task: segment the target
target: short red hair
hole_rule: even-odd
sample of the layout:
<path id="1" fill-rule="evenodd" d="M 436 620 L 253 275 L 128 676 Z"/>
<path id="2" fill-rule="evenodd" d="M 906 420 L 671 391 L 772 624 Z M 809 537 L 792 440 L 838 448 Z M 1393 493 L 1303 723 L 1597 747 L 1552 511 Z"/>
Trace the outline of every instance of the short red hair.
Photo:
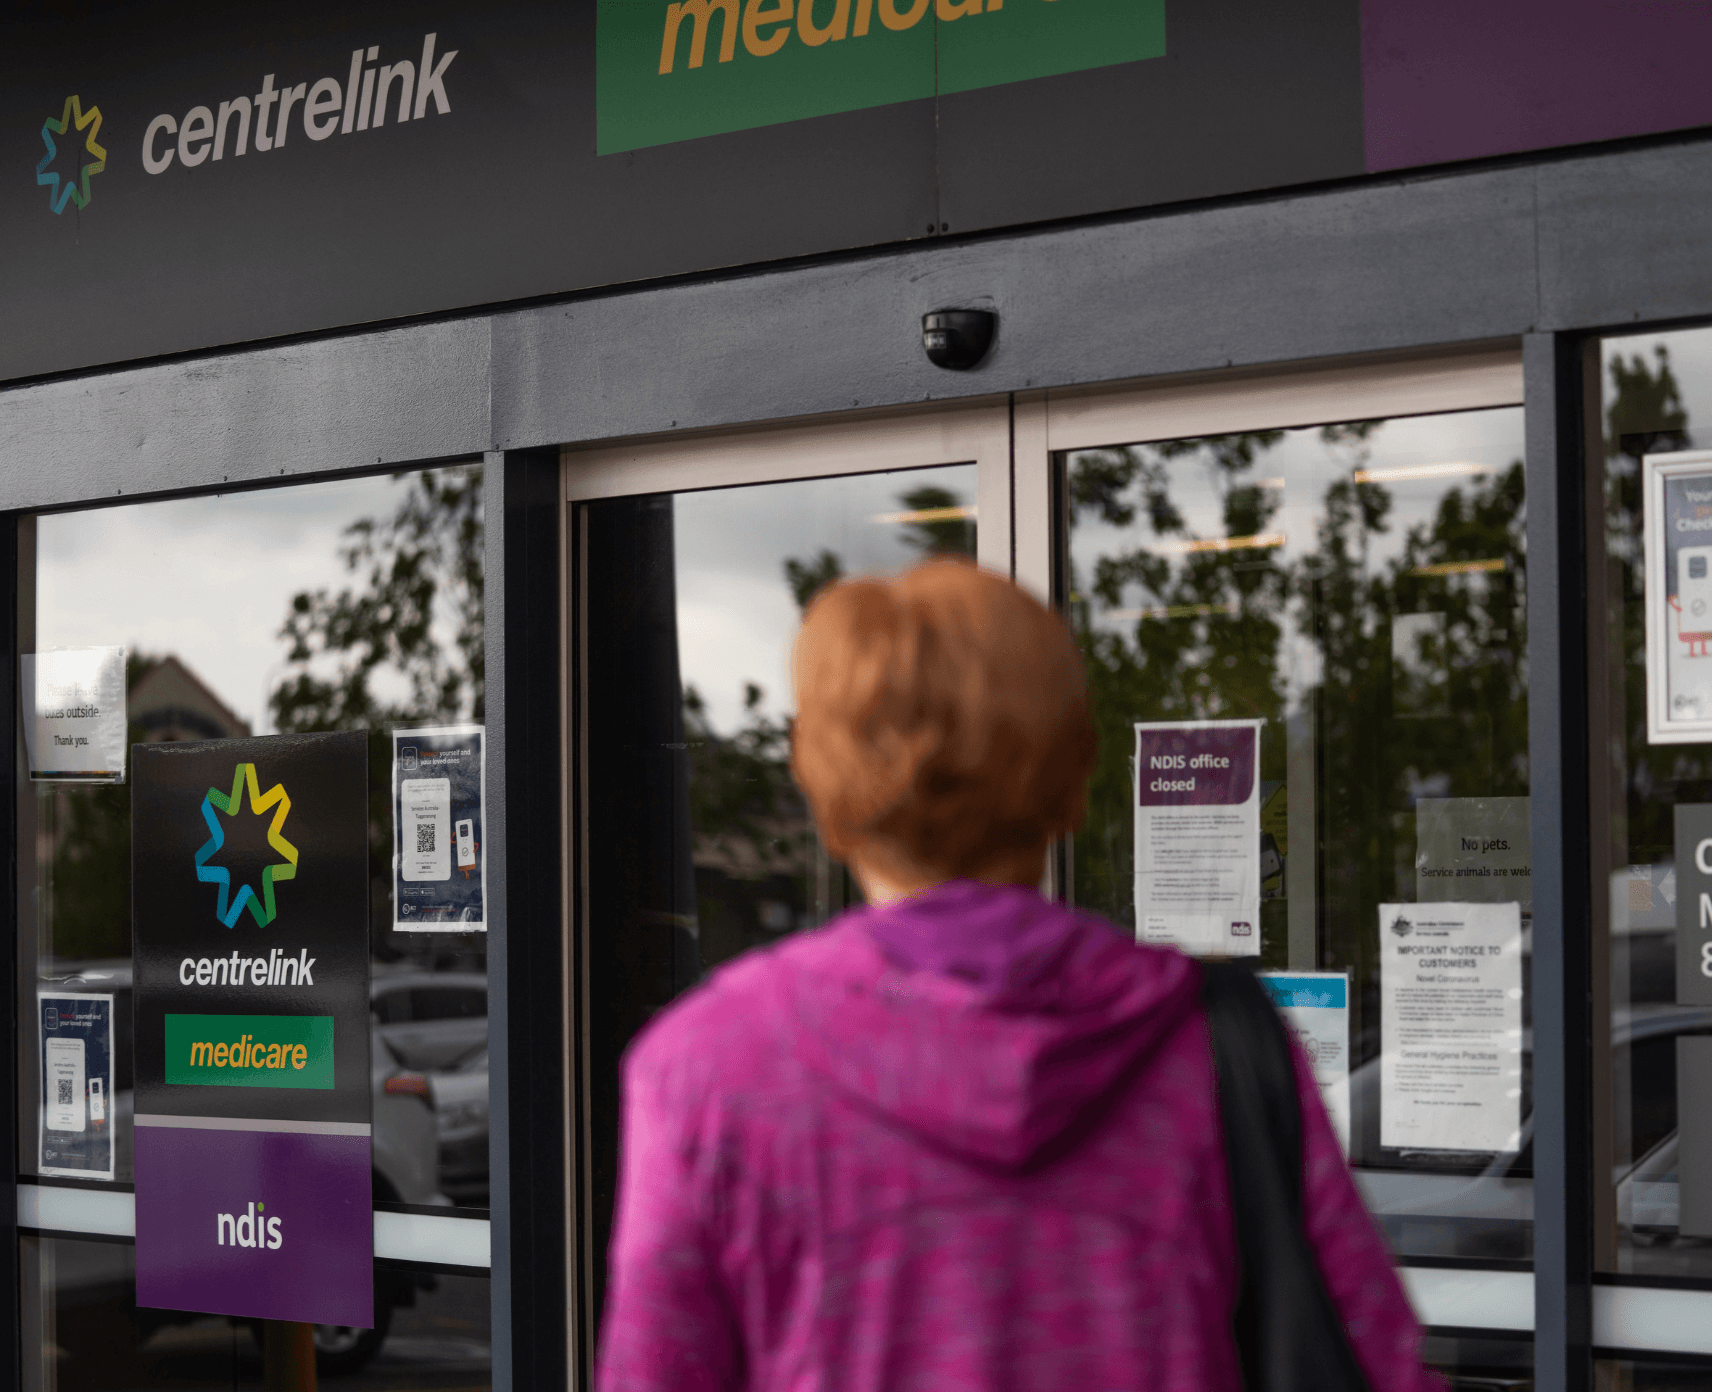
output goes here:
<path id="1" fill-rule="evenodd" d="M 890 580 L 857 578 L 830 585 L 810 604 L 793 653 L 797 711 L 792 742 L 792 772 L 807 797 L 828 850 L 840 859 L 867 848 L 952 877 L 988 875 L 1028 863 L 1052 837 L 1081 823 L 1097 743 L 1077 644 L 1064 620 L 1007 580 L 960 560 L 934 559 Z"/>

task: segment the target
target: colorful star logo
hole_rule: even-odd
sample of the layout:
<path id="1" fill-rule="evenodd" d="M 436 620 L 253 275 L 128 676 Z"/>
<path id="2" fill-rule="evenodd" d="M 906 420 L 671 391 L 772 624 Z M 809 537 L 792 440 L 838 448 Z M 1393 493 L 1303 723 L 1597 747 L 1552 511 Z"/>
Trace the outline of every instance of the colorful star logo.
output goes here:
<path id="1" fill-rule="evenodd" d="M 106 150 L 96 141 L 102 118 L 98 108 L 92 106 L 87 113 L 82 110 L 79 97 L 74 95 L 67 98 L 62 116 L 57 122 L 50 117 L 44 123 L 41 133 L 47 151 L 36 167 L 38 185 L 49 186 L 51 210 L 56 214 L 61 214 L 70 201 L 80 210 L 90 203 L 89 178 L 105 169 Z M 53 162 L 59 152 L 53 136 L 64 136 L 71 130 L 82 132 L 87 128 L 84 140 L 85 152 L 94 158 L 81 166 L 80 179 L 62 182 L 60 174 L 47 172 L 47 166 Z"/>
<path id="2" fill-rule="evenodd" d="M 206 794 L 201 810 L 212 836 L 195 854 L 198 880 L 219 885 L 216 915 L 225 927 L 233 928 L 246 903 L 258 926 L 266 926 L 276 918 L 274 884 L 295 878 L 299 851 L 283 837 L 282 830 L 291 805 L 282 784 L 277 784 L 264 796 L 260 793 L 254 764 L 247 763 L 237 764 L 230 796 L 211 788 Z M 230 873 L 226 868 L 207 865 L 210 858 L 224 846 L 225 836 L 214 808 L 232 817 L 242 808 L 242 794 L 247 785 L 252 814 L 261 815 L 267 808 L 277 806 L 267 837 L 269 846 L 282 857 L 284 863 L 266 866 L 262 873 L 262 895 L 259 899 L 250 885 L 241 886 L 235 898 L 230 898 Z"/>

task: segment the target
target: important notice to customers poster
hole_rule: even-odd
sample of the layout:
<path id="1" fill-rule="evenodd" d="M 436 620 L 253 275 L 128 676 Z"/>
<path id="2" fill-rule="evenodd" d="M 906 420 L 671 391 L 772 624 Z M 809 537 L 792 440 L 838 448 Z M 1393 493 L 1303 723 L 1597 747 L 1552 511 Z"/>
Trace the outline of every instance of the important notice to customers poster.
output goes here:
<path id="1" fill-rule="evenodd" d="M 136 746 L 133 752 L 133 895 L 135 934 L 135 1146 L 137 1304 L 253 1318 L 370 1327 L 373 1317 L 367 735 L 359 732 Z"/>

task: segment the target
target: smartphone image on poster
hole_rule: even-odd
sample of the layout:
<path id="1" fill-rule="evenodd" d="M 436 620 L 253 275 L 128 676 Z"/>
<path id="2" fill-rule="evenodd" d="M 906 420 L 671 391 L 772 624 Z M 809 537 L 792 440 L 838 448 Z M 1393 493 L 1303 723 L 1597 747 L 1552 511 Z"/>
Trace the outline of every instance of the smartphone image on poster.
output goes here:
<path id="1" fill-rule="evenodd" d="M 106 1110 L 103 1080 L 97 1076 L 88 1078 L 88 1112 L 90 1121 L 98 1126 L 104 1123 Z"/>
<path id="2" fill-rule="evenodd" d="M 65 1133 L 80 1133 L 86 1130 L 87 1122 L 85 1066 L 85 1044 L 82 1038 L 50 1037 L 45 1044 L 46 1066 L 48 1092 L 45 1101 L 45 1124 L 48 1130 Z"/>
<path id="3" fill-rule="evenodd" d="M 450 879 L 452 872 L 452 848 L 450 844 L 450 780 L 442 778 L 403 780 L 400 786 L 404 837 L 400 857 L 400 876 L 407 882 L 444 881 Z"/>
<path id="4" fill-rule="evenodd" d="M 476 865 L 476 850 L 473 820 L 465 819 L 456 822 L 457 866 L 462 870 Z"/>

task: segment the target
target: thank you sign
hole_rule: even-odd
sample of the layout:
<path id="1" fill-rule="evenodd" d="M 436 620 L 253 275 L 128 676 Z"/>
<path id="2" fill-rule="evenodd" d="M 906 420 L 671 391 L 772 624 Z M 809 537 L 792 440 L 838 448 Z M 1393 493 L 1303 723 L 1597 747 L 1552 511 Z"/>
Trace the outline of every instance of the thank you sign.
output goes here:
<path id="1" fill-rule="evenodd" d="M 133 751 L 133 892 L 135 935 L 135 1133 L 137 1297 L 139 1305 L 248 1317 L 363 1326 L 372 1325 L 371 1125 L 368 942 L 367 738 L 360 732 L 137 746 Z"/>

